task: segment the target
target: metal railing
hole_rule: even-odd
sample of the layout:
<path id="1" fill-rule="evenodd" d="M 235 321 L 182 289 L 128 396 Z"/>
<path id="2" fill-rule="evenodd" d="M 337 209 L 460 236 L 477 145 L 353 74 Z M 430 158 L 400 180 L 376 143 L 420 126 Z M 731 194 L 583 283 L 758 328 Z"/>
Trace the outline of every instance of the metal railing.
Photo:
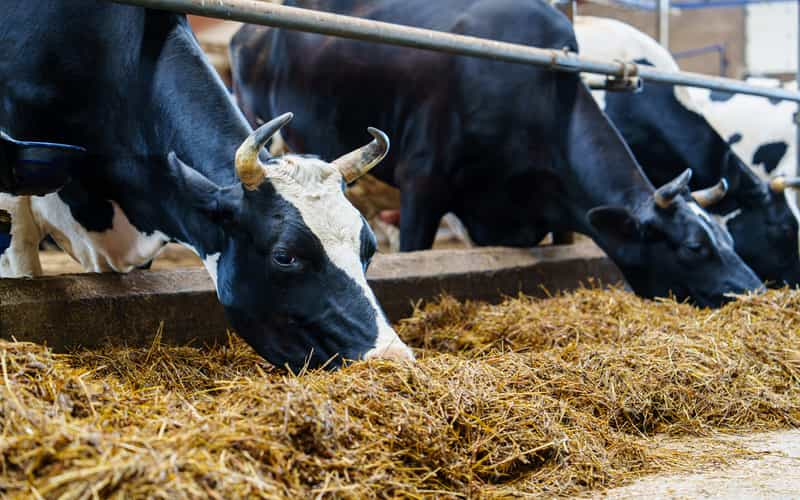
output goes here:
<path id="1" fill-rule="evenodd" d="M 726 42 L 721 44 L 713 44 L 690 49 L 682 51 L 672 52 L 672 57 L 676 60 L 695 57 L 711 53 L 717 54 L 719 59 L 719 76 L 726 76 L 730 64 L 727 55 L 727 46 Z"/>
<path id="2" fill-rule="evenodd" d="M 624 79 L 637 76 L 647 81 L 705 88 L 721 91 L 746 94 L 800 103 L 800 93 L 784 89 L 759 87 L 729 78 L 713 77 L 691 72 L 671 72 L 629 62 L 610 62 L 587 59 L 566 51 L 539 48 L 388 23 L 252 0 L 105 0 L 124 4 L 263 25 L 386 44 L 444 52 L 454 54 L 543 67 L 556 71 L 593 73 Z"/>

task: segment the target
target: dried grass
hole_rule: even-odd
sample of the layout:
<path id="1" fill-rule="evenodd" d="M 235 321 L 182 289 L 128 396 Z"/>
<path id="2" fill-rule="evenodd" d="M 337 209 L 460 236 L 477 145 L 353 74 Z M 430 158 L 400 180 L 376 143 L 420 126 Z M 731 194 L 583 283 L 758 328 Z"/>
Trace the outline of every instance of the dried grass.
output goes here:
<path id="1" fill-rule="evenodd" d="M 520 297 L 495 306 L 443 299 L 400 324 L 400 335 L 417 347 L 421 358 L 414 367 L 386 362 L 358 363 L 336 373 L 312 372 L 298 377 L 271 368 L 240 341 L 208 349 L 166 347 L 157 342 L 149 349 L 123 349 L 55 355 L 35 344 L 0 342 L 0 495 L 73 498 L 146 496 L 159 498 L 308 497 L 488 497 L 530 493 L 565 495 L 616 485 L 646 473 L 692 467 L 699 460 L 718 461 L 736 450 L 714 446 L 701 456 L 659 446 L 657 435 L 706 435 L 714 431 L 763 430 L 796 426 L 800 417 L 800 294 L 782 290 L 742 299 L 716 311 L 705 311 L 668 301 L 649 303 L 622 291 L 583 290 L 545 300 Z"/>

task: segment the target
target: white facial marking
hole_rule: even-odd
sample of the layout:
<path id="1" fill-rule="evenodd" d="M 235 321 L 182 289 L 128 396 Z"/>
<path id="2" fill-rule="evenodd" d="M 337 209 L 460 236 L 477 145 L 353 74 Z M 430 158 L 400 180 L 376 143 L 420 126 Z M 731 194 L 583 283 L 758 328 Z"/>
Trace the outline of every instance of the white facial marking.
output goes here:
<path id="1" fill-rule="evenodd" d="M 721 225 L 727 229 L 728 223 L 733 219 L 737 217 L 742 213 L 742 209 L 737 209 L 727 214 L 721 215 L 715 215 L 714 218 Z"/>
<path id="2" fill-rule="evenodd" d="M 691 211 L 694 213 L 705 222 L 705 229 L 714 244 L 720 243 L 720 237 L 731 247 L 733 244 L 733 239 L 728 230 L 726 225 L 719 224 L 709 216 L 707 212 L 695 202 L 692 201 L 687 203 Z"/>
<path id="3" fill-rule="evenodd" d="M 320 241 L 330 261 L 349 276 L 362 290 L 375 312 L 378 330 L 378 336 L 375 347 L 366 354 L 364 358 L 385 357 L 413 359 L 413 353 L 400 339 L 386 319 L 371 288 L 367 282 L 360 258 L 361 244 L 361 232 L 364 222 L 360 214 L 345 196 L 341 188 L 342 176 L 332 165 L 317 159 L 286 155 L 268 166 L 267 177 L 278 193 L 299 211 L 305 223 Z"/>
<path id="4" fill-rule="evenodd" d="M 702 208 L 695 202 L 689 202 L 688 204 L 693 213 L 702 218 L 708 222 L 711 222 L 711 219 L 707 212 Z"/>

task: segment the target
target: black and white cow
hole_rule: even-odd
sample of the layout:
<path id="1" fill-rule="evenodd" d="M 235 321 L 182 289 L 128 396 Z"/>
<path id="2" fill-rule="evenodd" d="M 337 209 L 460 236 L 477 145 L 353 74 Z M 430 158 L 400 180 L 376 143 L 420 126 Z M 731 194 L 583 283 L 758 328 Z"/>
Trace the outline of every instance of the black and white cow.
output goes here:
<path id="1" fill-rule="evenodd" d="M 262 147 L 292 117 L 287 113 L 253 132 L 203 54 L 183 16 L 92 0 L 43 0 L 32 4 L 1 0 L 0 53 L 20 55 L 0 59 L 0 122 L 11 136 L 79 144 L 90 152 L 74 180 L 57 193 L 42 197 L 14 197 L 0 194 L 0 207 L 12 215 L 11 245 L 0 257 L 0 272 L 7 276 L 35 275 L 40 272 L 36 245 L 48 233 L 88 270 L 125 272 L 151 260 L 168 241 L 178 241 L 199 253 L 216 284 L 217 293 L 233 327 L 262 355 L 274 364 L 298 369 L 304 365 L 338 367 L 344 359 L 387 357 L 410 359 L 414 357 L 388 323 L 364 275 L 375 249 L 374 237 L 361 216 L 344 196 L 342 187 L 382 159 L 389 147 L 385 134 L 372 129 L 375 141 L 331 163 L 312 157 L 289 155 L 270 159 Z"/>
<path id="2" fill-rule="evenodd" d="M 639 93 L 594 91 L 593 95 L 627 142 L 648 177 L 656 184 L 665 182 L 687 168 L 693 168 L 692 188 L 699 190 L 716 184 L 722 176 L 727 182 L 727 195 L 700 200 L 707 210 L 720 218 L 732 235 L 736 252 L 764 281 L 779 286 L 800 284 L 800 255 L 798 251 L 798 223 L 781 190 L 771 189 L 770 184 L 759 178 L 740 158 L 728 142 L 706 119 L 702 110 L 695 103 L 686 87 L 647 82 Z M 678 66 L 668 51 L 647 35 L 624 23 L 612 19 L 576 16 L 575 29 L 581 55 L 595 59 L 632 61 L 652 65 L 664 70 L 679 71 Z M 724 194 L 724 189 L 718 189 L 720 195 Z"/>
<path id="3" fill-rule="evenodd" d="M 303 110 L 283 135 L 290 147 L 296 151 L 319 150 L 329 157 L 350 149 L 364 125 L 373 121 L 390 131 L 397 140 L 394 154 L 375 170 L 377 177 L 401 189 L 401 251 L 429 248 L 444 213 L 453 212 L 461 219 L 477 245 L 534 246 L 552 231 L 576 231 L 590 235 L 616 262 L 635 291 L 644 296 L 693 297 L 699 304 L 716 306 L 723 302 L 727 293 L 759 288 L 761 282 L 734 252 L 728 234 L 691 200 L 687 187 L 691 170 L 655 191 L 624 144 L 577 75 L 552 72 L 537 68 L 245 25 L 233 39 L 231 48 L 235 93 L 246 114 L 255 124 L 272 114 L 290 109 Z M 378 20 L 541 47 L 578 49 L 569 20 L 545 2 L 506 0 L 305 0 L 285 3 Z"/>
<path id="4" fill-rule="evenodd" d="M 43 195 L 54 192 L 63 187 L 70 179 L 72 173 L 84 159 L 85 149 L 76 146 L 43 142 L 31 142 L 14 139 L 0 129 L 0 193 L 19 195 Z M 0 254 L 10 245 L 10 214 L 0 209 Z"/>
<path id="5" fill-rule="evenodd" d="M 752 96 L 691 88 L 690 93 L 694 101 L 705 117 L 718 132 L 730 142 L 738 155 L 746 160 L 759 176 L 772 184 L 777 191 L 786 186 L 786 180 L 797 177 L 796 147 L 796 127 L 794 123 L 794 114 L 797 110 L 796 104 L 789 101 L 781 101 Z M 780 82 L 772 79 L 758 78 L 749 78 L 748 83 L 769 86 L 781 86 Z M 800 217 L 797 205 L 797 198 L 794 191 L 786 190 L 787 200 L 795 215 Z M 782 87 L 797 91 L 796 82 L 790 82 Z M 793 185 L 798 183 L 788 182 Z"/>

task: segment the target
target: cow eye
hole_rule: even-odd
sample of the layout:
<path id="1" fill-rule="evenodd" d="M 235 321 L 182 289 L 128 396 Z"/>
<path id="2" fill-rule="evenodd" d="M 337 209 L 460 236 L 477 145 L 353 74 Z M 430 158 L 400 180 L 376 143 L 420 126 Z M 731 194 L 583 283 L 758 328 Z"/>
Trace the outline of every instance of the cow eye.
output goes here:
<path id="1" fill-rule="evenodd" d="M 279 250 L 274 252 L 273 253 L 272 259 L 278 266 L 283 267 L 290 267 L 294 266 L 297 262 L 297 257 L 285 251 Z"/>
<path id="2" fill-rule="evenodd" d="M 679 249 L 679 257 L 685 261 L 692 261 L 703 260 L 710 256 L 710 251 L 706 246 L 699 242 L 688 242 Z"/>

